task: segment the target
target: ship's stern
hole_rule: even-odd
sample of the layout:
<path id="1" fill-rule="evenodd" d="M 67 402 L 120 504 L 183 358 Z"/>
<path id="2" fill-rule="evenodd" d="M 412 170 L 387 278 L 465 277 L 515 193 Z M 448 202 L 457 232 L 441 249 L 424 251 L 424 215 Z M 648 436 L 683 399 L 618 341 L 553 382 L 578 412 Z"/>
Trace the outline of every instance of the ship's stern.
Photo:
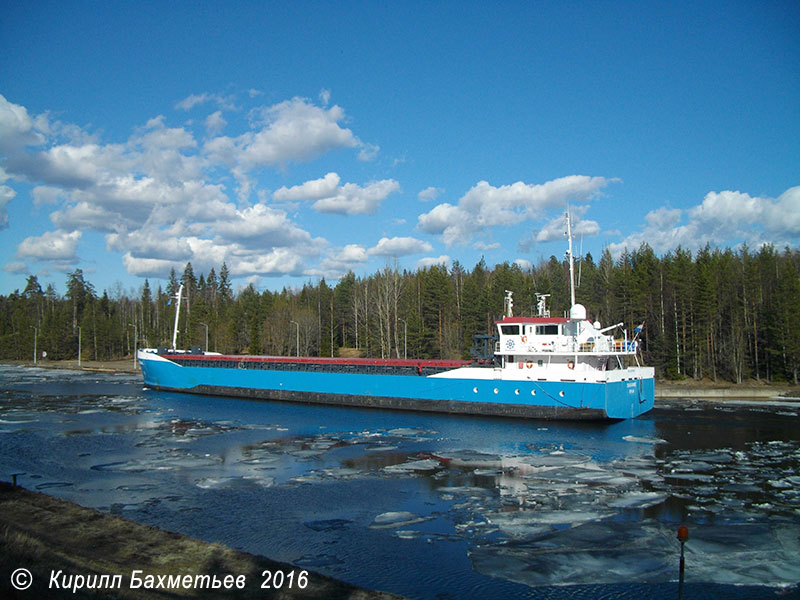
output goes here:
<path id="1" fill-rule="evenodd" d="M 612 419 L 624 419 L 635 418 L 651 410 L 654 406 L 655 388 L 654 371 L 653 367 L 635 367 L 620 372 L 620 376 L 613 381 L 609 380 L 606 385 L 606 415 Z"/>

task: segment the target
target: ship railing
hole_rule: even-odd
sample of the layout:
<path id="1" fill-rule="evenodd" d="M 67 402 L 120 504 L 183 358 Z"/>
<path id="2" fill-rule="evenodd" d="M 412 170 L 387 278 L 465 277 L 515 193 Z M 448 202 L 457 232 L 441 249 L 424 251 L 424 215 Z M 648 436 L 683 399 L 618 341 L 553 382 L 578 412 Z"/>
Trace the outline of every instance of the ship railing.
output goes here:
<path id="1" fill-rule="evenodd" d="M 630 340 L 622 339 L 615 339 L 613 344 L 615 352 L 625 353 L 629 353 L 633 354 L 637 351 L 638 343 L 639 342 Z"/>
<path id="2" fill-rule="evenodd" d="M 500 342 L 495 343 L 495 354 L 613 354 L 635 355 L 638 349 L 638 341 L 622 339 L 606 340 L 584 342 L 561 342 L 557 344 L 551 343 L 539 345 L 533 344 L 517 344 L 512 348 L 502 348 Z"/>

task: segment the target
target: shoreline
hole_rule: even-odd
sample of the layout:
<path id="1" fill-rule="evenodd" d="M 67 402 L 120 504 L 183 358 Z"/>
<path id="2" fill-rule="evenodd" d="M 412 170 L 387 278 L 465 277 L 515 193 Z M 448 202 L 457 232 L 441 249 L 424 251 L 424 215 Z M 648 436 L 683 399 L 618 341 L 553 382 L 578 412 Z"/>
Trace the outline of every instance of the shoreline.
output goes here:
<path id="1" fill-rule="evenodd" d="M 216 598 L 271 598 L 283 600 L 326 598 L 342 600 L 403 600 L 401 596 L 362 588 L 309 570 L 139 523 L 4 482 L 0 482 L 0 595 L 6 598 L 60 597 L 81 598 L 113 597 L 118 598 L 181 598 L 202 596 Z M 32 582 L 27 590 L 17 588 L 13 577 L 19 569 L 26 569 Z M 167 581 L 171 575 L 173 585 L 168 587 L 156 585 Z M 204 578 L 213 577 L 211 586 Z M 231 584 L 214 586 L 218 582 Z"/>
<path id="2" fill-rule="evenodd" d="M 704 400 L 733 401 L 747 400 L 764 401 L 773 400 L 791 402 L 800 400 L 800 386 L 795 386 L 788 383 L 766 383 L 752 380 L 738 384 L 718 381 L 685 379 L 681 381 L 656 380 L 655 400 L 694 399 Z M 124 359 L 108 361 L 81 361 L 80 368 L 75 360 L 52 361 L 50 360 L 40 361 L 35 364 L 31 361 L 15 360 L 0 360 L 0 364 L 9 364 L 19 366 L 94 372 L 115 373 L 135 375 L 141 372 L 139 368 L 133 369 L 133 357 Z"/>

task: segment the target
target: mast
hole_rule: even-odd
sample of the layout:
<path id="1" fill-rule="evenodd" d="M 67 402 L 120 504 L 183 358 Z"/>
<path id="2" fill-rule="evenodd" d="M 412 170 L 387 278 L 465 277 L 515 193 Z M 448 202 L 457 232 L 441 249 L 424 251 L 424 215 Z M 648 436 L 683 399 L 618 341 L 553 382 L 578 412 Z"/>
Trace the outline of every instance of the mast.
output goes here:
<path id="1" fill-rule="evenodd" d="M 174 327 L 172 343 L 172 349 L 176 351 L 176 342 L 177 338 L 179 317 L 181 304 L 183 284 L 180 284 L 178 292 L 176 296 L 177 302 L 176 309 L 176 313 Z"/>
<path id="2" fill-rule="evenodd" d="M 574 306 L 576 304 L 575 293 L 574 265 L 572 237 L 570 216 L 569 209 L 566 214 L 568 245 L 568 250 L 567 254 L 569 261 L 570 284 L 571 300 L 570 306 Z"/>

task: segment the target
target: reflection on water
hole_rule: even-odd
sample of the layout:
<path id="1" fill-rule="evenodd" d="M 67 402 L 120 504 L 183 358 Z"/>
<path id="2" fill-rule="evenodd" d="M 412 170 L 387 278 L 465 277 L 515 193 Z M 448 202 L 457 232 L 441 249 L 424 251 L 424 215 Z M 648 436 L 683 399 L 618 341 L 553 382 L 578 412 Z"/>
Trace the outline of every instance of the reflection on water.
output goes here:
<path id="1" fill-rule="evenodd" d="M 23 485 L 136 520 L 305 566 L 362 585 L 419 598 L 527 597 L 532 598 L 674 598 L 679 546 L 674 534 L 679 523 L 688 524 L 687 581 L 693 597 L 772 597 L 775 592 L 792 595 L 800 578 L 800 450 L 796 411 L 790 407 L 723 406 L 683 403 L 660 407 L 641 419 L 611 424 L 570 424 L 333 408 L 144 392 L 135 377 L 0 367 L 0 478 L 9 479 L 12 472 L 24 472 Z"/>

